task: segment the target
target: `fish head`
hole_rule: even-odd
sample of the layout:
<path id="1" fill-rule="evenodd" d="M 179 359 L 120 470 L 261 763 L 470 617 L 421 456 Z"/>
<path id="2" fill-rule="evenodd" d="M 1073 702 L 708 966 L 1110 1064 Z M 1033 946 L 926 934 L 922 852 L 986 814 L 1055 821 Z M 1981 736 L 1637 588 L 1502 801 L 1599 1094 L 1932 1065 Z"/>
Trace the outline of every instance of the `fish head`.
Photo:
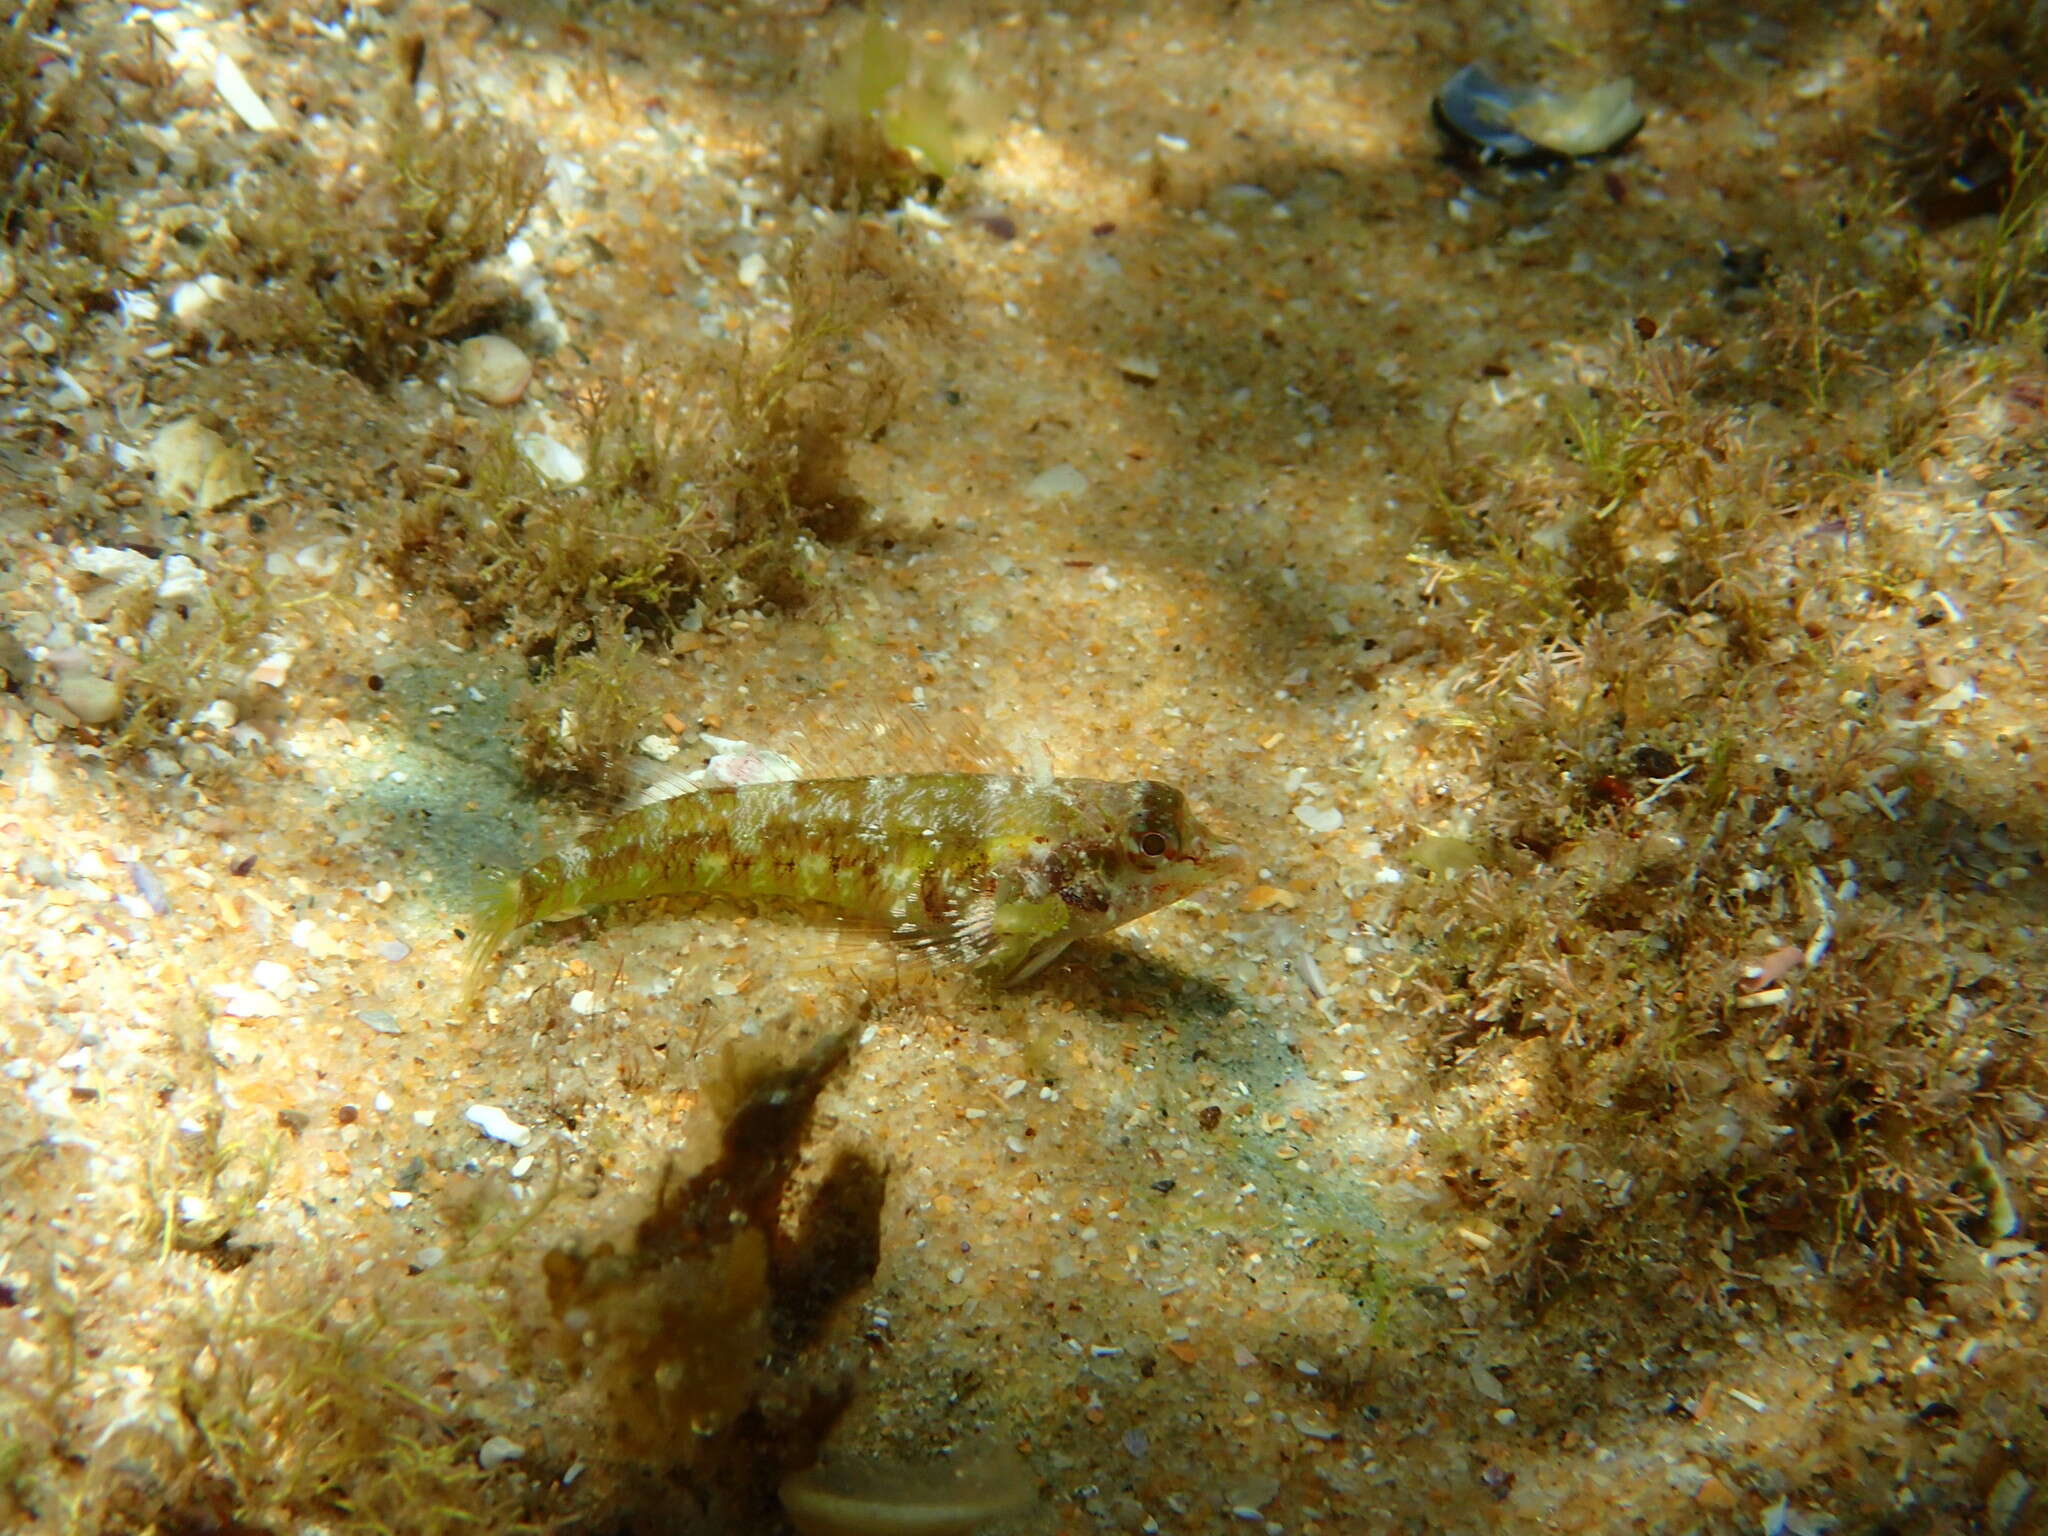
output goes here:
<path id="1" fill-rule="evenodd" d="M 1242 857 L 1239 850 L 1215 837 L 1193 813 L 1180 789 L 1157 781 L 1141 781 L 1128 785 L 1122 814 L 1112 829 L 1108 875 L 1117 895 L 1118 923 L 1178 900 L 1230 872 Z"/>

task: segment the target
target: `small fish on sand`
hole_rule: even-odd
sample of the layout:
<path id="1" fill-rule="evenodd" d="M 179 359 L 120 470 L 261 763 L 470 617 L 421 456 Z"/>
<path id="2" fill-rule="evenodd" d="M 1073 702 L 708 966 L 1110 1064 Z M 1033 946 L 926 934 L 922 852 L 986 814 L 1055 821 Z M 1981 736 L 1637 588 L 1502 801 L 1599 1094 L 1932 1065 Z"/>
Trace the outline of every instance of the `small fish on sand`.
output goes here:
<path id="1" fill-rule="evenodd" d="M 716 898 L 870 928 L 943 964 L 956 964 L 998 985 L 1016 985 L 1036 975 L 1078 939 L 1103 933 L 1190 894 L 1224 873 L 1238 851 L 1211 839 L 1177 788 L 1155 781 L 1118 782 L 1017 773 L 948 772 L 725 783 L 675 775 L 667 796 L 634 808 L 501 884 L 482 911 L 470 945 L 466 998 L 474 1001 L 502 944 L 530 924 L 568 918 L 599 907 L 666 895 Z"/>

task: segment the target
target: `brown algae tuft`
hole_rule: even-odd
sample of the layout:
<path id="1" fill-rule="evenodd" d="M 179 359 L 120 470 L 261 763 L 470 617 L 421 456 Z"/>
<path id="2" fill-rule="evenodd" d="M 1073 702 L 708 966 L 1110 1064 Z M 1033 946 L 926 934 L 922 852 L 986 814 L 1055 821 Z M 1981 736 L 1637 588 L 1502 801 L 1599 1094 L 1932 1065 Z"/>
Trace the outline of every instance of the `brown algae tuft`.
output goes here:
<path id="1" fill-rule="evenodd" d="M 447 443 L 460 475 L 456 485 L 428 484 L 378 536 L 378 556 L 402 583 L 447 595 L 470 627 L 499 633 L 543 674 L 625 630 L 660 644 L 728 609 L 801 606 L 819 581 L 819 543 L 851 537 L 869 510 L 849 471 L 853 446 L 881 431 L 894 414 L 912 338 L 938 323 L 933 291 L 890 231 L 858 222 L 794 251 L 787 268 L 789 311 L 786 326 L 714 348 L 685 367 L 593 378 L 577 392 L 583 472 L 574 485 L 553 480 L 529 459 L 512 424 L 501 423 L 481 439 Z M 602 711 L 565 695 L 558 702 L 588 720 Z M 616 750 L 627 743 L 586 732 L 592 751 Z M 547 773 L 560 765 L 543 752 Z"/>
<path id="2" fill-rule="evenodd" d="M 324 174 L 307 150 L 294 151 L 229 218 L 229 236 L 216 244 L 215 260 L 236 286 L 220 323 L 231 338 L 255 349 L 287 350 L 345 368 L 378 387 L 412 374 L 434 355 L 434 344 L 476 334 L 504 320 L 519 304 L 509 285 L 483 276 L 478 265 L 501 253 L 526 222 L 548 183 L 547 159 L 535 141 L 497 115 L 483 110 L 462 117 L 422 112 L 414 94 L 418 55 L 393 87 L 385 114 L 383 151 L 368 166 L 340 181 Z"/>
<path id="3" fill-rule="evenodd" d="M 1027 1466 L 1013 1453 L 997 1448 L 961 1461 L 925 1464 L 838 1459 L 785 1478 L 780 1491 L 785 1512 L 802 1536 L 965 1536 L 987 1523 L 1023 1511 L 1034 1501 L 1034 1486 Z"/>

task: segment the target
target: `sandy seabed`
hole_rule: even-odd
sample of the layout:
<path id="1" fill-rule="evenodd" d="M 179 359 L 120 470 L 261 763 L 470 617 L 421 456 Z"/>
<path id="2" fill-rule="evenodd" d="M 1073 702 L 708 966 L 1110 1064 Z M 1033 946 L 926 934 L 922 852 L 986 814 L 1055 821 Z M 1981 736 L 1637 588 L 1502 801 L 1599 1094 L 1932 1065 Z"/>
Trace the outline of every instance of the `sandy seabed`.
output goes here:
<path id="1" fill-rule="evenodd" d="M 783 320 L 791 250 L 846 227 L 804 196 L 827 76 L 864 26 L 849 6 L 80 4 L 58 5 L 28 45 L 33 93 L 95 85 L 32 151 L 53 166 L 97 128 L 104 260 L 15 244 L 0 271 L 0 603 L 10 635 L 0 749 L 0 1528 L 37 1532 L 772 1531 L 777 1480 L 819 1454 L 891 1465 L 1007 1448 L 1036 1486 L 1013 1531 L 2022 1531 L 2042 1529 L 2042 1102 L 2039 445 L 2048 380 L 2033 342 L 1969 339 L 1992 215 L 1932 226 L 1891 193 L 1878 128 L 1947 58 L 1893 6 L 1329 4 L 898 8 L 890 17 L 927 60 L 955 47 L 996 120 L 975 164 L 869 221 L 928 283 L 943 324 L 887 346 L 900 392 L 846 467 L 870 511 L 850 535 L 805 541 L 807 602 L 723 590 L 646 646 L 664 682 L 626 748 L 702 761 L 702 733 L 774 746 L 797 717 L 956 714 L 1065 774 L 1168 778 L 1252 855 L 1252 867 L 1003 993 L 768 916 L 661 908 L 548 927 L 506 955 L 479 1010 L 461 1010 L 462 935 L 479 881 L 572 835 L 588 805 L 519 771 L 524 657 L 445 588 L 394 573 L 388 530 L 499 427 L 578 449 L 579 396 Z M 448 343 L 380 381 L 217 323 L 239 296 L 205 285 L 230 215 L 289 141 L 349 187 L 412 39 L 432 112 L 495 112 L 545 152 L 549 180 L 509 262 L 534 381 L 506 407 L 463 394 Z M 1567 88 L 1632 75 L 1648 121 L 1622 154 L 1537 175 L 1447 163 L 1430 94 L 1469 60 Z M 749 1082 L 845 1035 L 804 1123 L 749 1130 Z M 163 654 L 163 611 L 262 598 L 225 653 Z M 247 483 L 182 479 L 154 446 L 197 418 Z M 1654 1097 L 1600 1066 L 1641 1036 L 1670 1068 Z M 139 731 L 125 728 L 184 674 L 205 683 Z M 1884 1039 L 1826 1045 L 1859 1009 Z"/>

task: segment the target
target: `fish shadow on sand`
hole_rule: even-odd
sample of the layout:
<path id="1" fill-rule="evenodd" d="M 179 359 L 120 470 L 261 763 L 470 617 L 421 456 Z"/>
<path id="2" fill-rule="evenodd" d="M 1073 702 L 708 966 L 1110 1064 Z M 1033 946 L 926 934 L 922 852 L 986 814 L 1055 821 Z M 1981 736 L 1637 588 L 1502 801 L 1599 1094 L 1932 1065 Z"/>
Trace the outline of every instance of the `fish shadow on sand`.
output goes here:
<path id="1" fill-rule="evenodd" d="M 1160 1016 L 1214 1026 L 1243 1006 L 1243 1000 L 1222 983 L 1118 939 L 1098 937 L 1078 944 L 1048 971 L 1035 990 L 1103 1020 L 1123 1021 L 1135 1016 Z"/>

